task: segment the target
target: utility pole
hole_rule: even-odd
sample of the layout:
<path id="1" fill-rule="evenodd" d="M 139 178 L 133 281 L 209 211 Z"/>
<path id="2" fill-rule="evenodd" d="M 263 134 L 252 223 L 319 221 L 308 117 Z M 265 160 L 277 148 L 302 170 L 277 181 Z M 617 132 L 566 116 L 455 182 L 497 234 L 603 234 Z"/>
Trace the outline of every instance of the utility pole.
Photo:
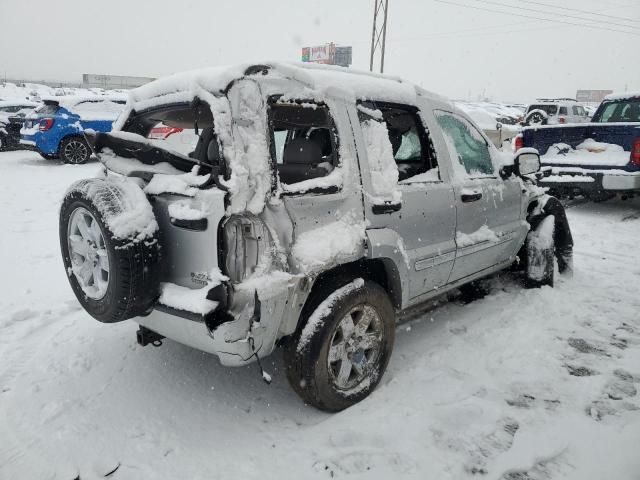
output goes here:
<path id="1" fill-rule="evenodd" d="M 384 72 L 385 49 L 386 43 L 386 36 L 388 12 L 388 0 L 374 0 L 374 11 L 371 42 L 370 59 L 370 71 L 374 71 L 374 61 L 377 53 L 379 52 L 380 60 L 380 73 Z"/>

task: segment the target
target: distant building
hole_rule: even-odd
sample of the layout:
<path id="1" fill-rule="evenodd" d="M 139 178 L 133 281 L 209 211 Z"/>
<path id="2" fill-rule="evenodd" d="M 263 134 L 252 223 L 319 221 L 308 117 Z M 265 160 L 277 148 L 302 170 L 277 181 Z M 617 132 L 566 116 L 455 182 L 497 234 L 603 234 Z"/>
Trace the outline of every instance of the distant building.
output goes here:
<path id="1" fill-rule="evenodd" d="M 614 92 L 611 90 L 577 90 L 576 97 L 577 102 L 590 103 L 601 103 L 605 96 L 606 96 Z"/>
<path id="2" fill-rule="evenodd" d="M 324 45 L 311 47 L 303 47 L 301 54 L 301 61 L 306 62 L 341 66 L 348 67 L 352 64 L 352 46 L 337 46 L 333 43 L 329 43 Z"/>
<path id="3" fill-rule="evenodd" d="M 85 88 L 121 89 L 131 89 L 145 84 L 155 80 L 155 78 L 145 77 L 124 76 L 114 75 L 90 74 L 82 74 L 82 86 Z"/>

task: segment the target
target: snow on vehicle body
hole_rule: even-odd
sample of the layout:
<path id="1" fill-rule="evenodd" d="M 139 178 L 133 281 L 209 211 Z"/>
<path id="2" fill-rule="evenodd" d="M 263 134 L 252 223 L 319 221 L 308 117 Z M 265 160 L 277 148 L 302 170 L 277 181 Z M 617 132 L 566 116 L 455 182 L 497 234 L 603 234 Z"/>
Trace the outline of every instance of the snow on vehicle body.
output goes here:
<path id="1" fill-rule="evenodd" d="M 120 95 L 100 96 L 95 96 L 78 96 L 54 97 L 44 100 L 44 105 L 26 118 L 20 132 L 22 145 L 37 151 L 45 158 L 56 158 L 61 157 L 66 163 L 84 163 L 89 159 L 90 150 L 83 137 L 84 129 L 90 129 L 102 132 L 110 131 L 114 122 L 123 108 L 127 96 Z"/>
<path id="2" fill-rule="evenodd" d="M 456 287 L 510 266 L 523 249 L 533 215 L 536 225 L 553 209 L 564 241 L 558 261 L 569 261 L 571 240 L 561 207 L 518 174 L 535 173 L 539 167 L 537 155 L 526 150 L 515 161 L 505 158 L 464 114 L 444 99 L 398 79 L 326 67 L 272 64 L 202 70 L 161 79 L 132 91 L 127 107 L 110 134 L 88 134 L 94 151 L 107 168 L 106 178 L 83 181 L 70 189 L 61 210 L 61 247 L 72 287 L 86 310 L 103 322 L 132 318 L 141 325 L 139 340 L 143 345 L 166 337 L 217 355 L 224 365 L 239 366 L 270 354 L 279 342 L 284 344 L 288 378 L 293 388 L 307 401 L 326 410 L 340 410 L 365 397 L 376 385 L 385 368 L 393 343 L 395 314 Z M 167 144 L 149 137 L 159 124 L 193 133 L 192 152 L 165 149 Z M 121 206 L 140 203 L 125 200 L 132 185 L 149 198 L 149 208 Z M 548 271 L 530 281 L 553 283 Z M 133 279 L 113 288 L 114 275 Z M 130 286 L 138 282 L 157 286 L 150 291 Z"/>
<path id="3" fill-rule="evenodd" d="M 543 166 L 551 167 L 551 175 L 542 179 L 540 184 L 560 194 L 582 194 L 595 199 L 602 199 L 615 194 L 632 195 L 640 192 L 640 92 L 607 96 L 593 116 L 591 123 L 575 125 L 565 125 L 530 127 L 524 128 L 520 139 L 516 141 L 517 146 L 532 147 L 540 152 Z"/>
<path id="4" fill-rule="evenodd" d="M 9 127 L 11 117 L 23 117 L 30 111 L 36 108 L 40 104 L 27 100 L 0 100 L 0 151 L 9 148 L 16 147 L 17 142 L 16 141 L 11 134 L 11 130 Z"/>

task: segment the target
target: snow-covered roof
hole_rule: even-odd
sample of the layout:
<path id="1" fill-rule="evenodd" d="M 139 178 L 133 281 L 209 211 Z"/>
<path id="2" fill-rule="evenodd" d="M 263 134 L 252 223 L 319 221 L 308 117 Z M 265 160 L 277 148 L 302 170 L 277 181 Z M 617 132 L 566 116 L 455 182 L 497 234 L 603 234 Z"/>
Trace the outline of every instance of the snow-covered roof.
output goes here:
<path id="1" fill-rule="evenodd" d="M 89 101 L 92 102 L 125 102 L 127 99 L 127 95 L 70 95 L 68 96 L 60 96 L 44 97 L 41 99 L 45 102 L 55 102 L 60 106 L 67 109 L 71 109 L 81 103 Z"/>
<path id="2" fill-rule="evenodd" d="M 168 76 L 148 83 L 131 91 L 132 103 L 145 102 L 156 97 L 196 91 L 201 89 L 214 94 L 222 93 L 231 82 L 250 74 L 266 70 L 267 74 L 279 78 L 297 81 L 316 92 L 340 92 L 358 99 L 396 100 L 414 100 L 417 94 L 446 102 L 449 100 L 424 90 L 411 83 L 396 77 L 341 67 L 295 62 L 288 63 L 278 62 L 264 62 L 262 63 L 248 63 L 189 71 Z"/>
<path id="3" fill-rule="evenodd" d="M 640 91 L 637 91 L 633 92 L 614 93 L 606 96 L 604 100 L 624 100 L 634 98 L 640 98 Z"/>
<path id="4" fill-rule="evenodd" d="M 17 106 L 23 106 L 27 107 L 30 106 L 35 107 L 39 105 L 39 103 L 30 101 L 25 99 L 26 100 L 15 99 L 12 99 L 8 100 L 0 100 L 0 107 Z"/>

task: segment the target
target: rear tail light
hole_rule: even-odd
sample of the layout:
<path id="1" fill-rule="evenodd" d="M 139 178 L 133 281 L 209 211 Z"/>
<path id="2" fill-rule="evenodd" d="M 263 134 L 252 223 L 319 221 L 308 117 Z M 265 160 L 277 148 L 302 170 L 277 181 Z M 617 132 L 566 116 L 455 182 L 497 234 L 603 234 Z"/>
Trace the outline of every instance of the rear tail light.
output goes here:
<path id="1" fill-rule="evenodd" d="M 559 123 L 561 124 L 565 124 L 566 122 L 566 118 L 564 117 L 559 117 Z"/>
<path id="2" fill-rule="evenodd" d="M 269 270 L 272 260 L 272 246 L 271 235 L 266 225 L 257 217 L 249 214 L 245 215 L 232 215 L 224 225 L 223 238 L 225 254 L 224 266 L 225 272 L 233 283 L 240 283 L 258 271 L 265 272 Z"/>
<path id="3" fill-rule="evenodd" d="M 518 151 L 519 149 L 523 148 L 523 136 L 520 134 L 515 137 L 514 146 L 514 151 Z"/>
<path id="4" fill-rule="evenodd" d="M 640 138 L 636 138 L 632 147 L 630 158 L 630 162 L 632 165 L 640 167 Z"/>
<path id="5" fill-rule="evenodd" d="M 51 129 L 54 123 L 54 119 L 50 118 L 45 118 L 39 121 L 39 131 L 47 131 Z"/>

